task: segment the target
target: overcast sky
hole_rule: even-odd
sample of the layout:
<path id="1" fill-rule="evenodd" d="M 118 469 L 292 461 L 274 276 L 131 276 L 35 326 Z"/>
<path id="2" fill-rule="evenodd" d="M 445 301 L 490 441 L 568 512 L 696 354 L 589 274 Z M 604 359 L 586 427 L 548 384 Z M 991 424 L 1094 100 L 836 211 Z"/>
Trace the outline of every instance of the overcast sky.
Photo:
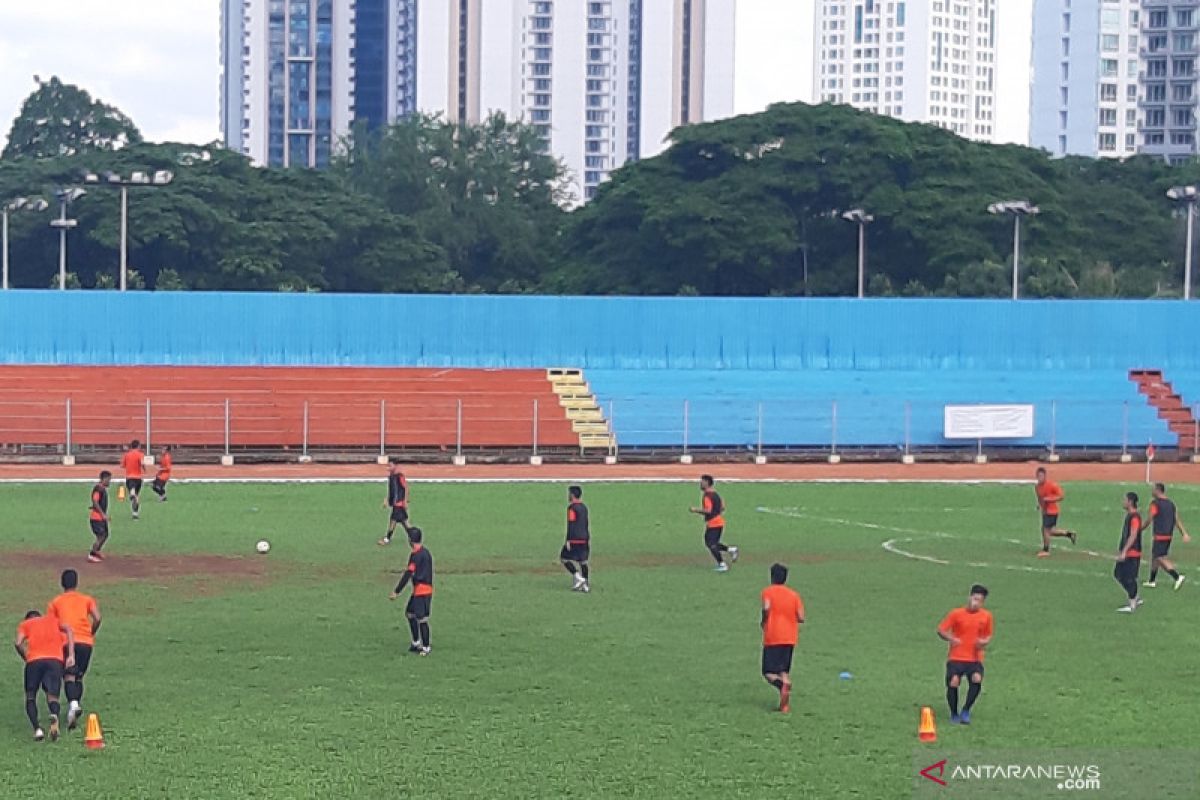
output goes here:
<path id="1" fill-rule="evenodd" d="M 0 0 L 0 145 L 4 142 L 24 98 L 35 88 L 32 77 L 57 75 L 130 114 L 148 139 L 206 143 L 218 137 L 219 28 L 220 0 Z M 812 99 L 812 54 L 807 44 L 812 33 L 814 0 L 739 0 L 735 108 L 742 113 L 760 110 L 770 102 Z M 997 133 L 1005 141 L 1026 141 L 1028 125 L 1028 77 L 1031 0 L 1003 0 L 1001 11 L 998 75 Z"/>

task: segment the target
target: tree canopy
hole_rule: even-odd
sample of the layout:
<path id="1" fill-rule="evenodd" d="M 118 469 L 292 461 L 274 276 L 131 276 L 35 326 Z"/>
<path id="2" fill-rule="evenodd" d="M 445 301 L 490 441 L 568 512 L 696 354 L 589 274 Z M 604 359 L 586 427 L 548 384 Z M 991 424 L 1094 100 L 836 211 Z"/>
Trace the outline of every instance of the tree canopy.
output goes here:
<path id="1" fill-rule="evenodd" d="M 86 91 L 76 86 L 63 83 L 57 76 L 45 81 L 38 79 L 38 88 L 24 101 L 18 117 L 14 120 L 2 158 L 6 159 L 29 158 L 35 159 L 84 154 L 94 151 L 109 151 L 142 141 L 141 133 L 127 116 L 114 107 L 93 99 Z"/>

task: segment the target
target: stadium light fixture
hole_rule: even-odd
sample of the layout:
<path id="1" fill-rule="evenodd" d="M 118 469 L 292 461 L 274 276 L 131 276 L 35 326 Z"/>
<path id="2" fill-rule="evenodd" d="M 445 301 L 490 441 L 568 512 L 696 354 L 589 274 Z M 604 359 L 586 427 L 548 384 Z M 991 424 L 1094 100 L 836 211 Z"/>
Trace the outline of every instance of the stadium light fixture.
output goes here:
<path id="1" fill-rule="evenodd" d="M 16 197 L 0 205 L 0 249 L 2 264 L 0 268 L 0 288 L 7 291 L 10 287 L 9 282 L 10 265 L 9 258 L 9 217 L 12 212 L 20 211 L 43 212 L 49 207 L 47 201 L 39 197 Z"/>
<path id="2" fill-rule="evenodd" d="M 858 285 L 857 298 L 862 299 L 865 295 L 865 233 L 867 225 L 874 221 L 874 217 L 862 209 L 858 208 L 846 211 L 841 214 L 842 219 L 858 225 Z"/>
<path id="3" fill-rule="evenodd" d="M 121 196 L 121 236 L 119 289 L 123 292 L 127 290 L 128 262 L 128 187 L 142 187 L 161 188 L 173 182 L 174 174 L 167 170 L 157 170 L 152 175 L 144 171 L 135 171 L 126 178 L 109 170 L 101 174 L 89 173 L 84 176 L 85 182 L 92 184 L 103 183 L 120 188 Z"/>
<path id="4" fill-rule="evenodd" d="M 1019 296 L 1020 233 L 1020 225 L 1022 217 L 1029 216 L 1034 216 L 1040 213 L 1040 209 L 1027 200 L 1016 200 L 992 203 L 988 207 L 988 212 L 994 215 L 1012 215 L 1014 223 L 1014 236 L 1012 282 L 1012 299 L 1017 300 Z"/>
<path id="5" fill-rule="evenodd" d="M 1184 300 L 1190 300 L 1193 253 L 1193 235 L 1197 201 L 1200 197 L 1200 190 L 1194 185 L 1172 187 L 1167 192 L 1167 197 L 1173 201 L 1186 204 L 1186 232 L 1184 278 L 1184 289 L 1183 296 Z"/>
<path id="6" fill-rule="evenodd" d="M 51 227 L 58 229 L 60 238 L 59 247 L 59 290 L 66 290 L 67 259 L 67 231 L 77 226 L 77 220 L 67 218 L 68 206 L 86 195 L 86 190 L 80 187 L 60 187 L 55 193 L 55 197 L 60 206 L 60 216 L 50 222 Z"/>

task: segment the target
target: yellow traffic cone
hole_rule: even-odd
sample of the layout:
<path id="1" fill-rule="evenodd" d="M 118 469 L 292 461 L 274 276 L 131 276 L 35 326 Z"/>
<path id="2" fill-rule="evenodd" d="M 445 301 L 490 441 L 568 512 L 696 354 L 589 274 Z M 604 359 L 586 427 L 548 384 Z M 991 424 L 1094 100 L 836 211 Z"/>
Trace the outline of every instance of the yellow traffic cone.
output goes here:
<path id="1" fill-rule="evenodd" d="M 88 715 L 84 740 L 85 746 L 89 749 L 102 749 L 105 745 L 97 713 L 92 713 Z"/>
<path id="2" fill-rule="evenodd" d="M 921 707 L 918 735 L 919 740 L 923 742 L 936 742 L 937 738 L 933 708 L 926 706 Z"/>
<path id="3" fill-rule="evenodd" d="M 118 501 L 125 501 L 126 497 L 126 490 L 123 484 L 118 489 L 117 497 Z"/>

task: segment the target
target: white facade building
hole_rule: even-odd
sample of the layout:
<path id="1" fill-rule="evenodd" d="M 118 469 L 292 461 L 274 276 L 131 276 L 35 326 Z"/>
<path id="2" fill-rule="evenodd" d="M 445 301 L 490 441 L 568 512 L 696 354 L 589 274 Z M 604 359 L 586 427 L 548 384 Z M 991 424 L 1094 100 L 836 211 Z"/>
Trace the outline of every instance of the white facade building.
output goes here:
<path id="1" fill-rule="evenodd" d="M 994 140 L 995 78 L 995 45 L 997 0 L 817 0 L 814 96 L 824 102 L 839 103 L 905 120 L 933 124 L 978 141 Z"/>

